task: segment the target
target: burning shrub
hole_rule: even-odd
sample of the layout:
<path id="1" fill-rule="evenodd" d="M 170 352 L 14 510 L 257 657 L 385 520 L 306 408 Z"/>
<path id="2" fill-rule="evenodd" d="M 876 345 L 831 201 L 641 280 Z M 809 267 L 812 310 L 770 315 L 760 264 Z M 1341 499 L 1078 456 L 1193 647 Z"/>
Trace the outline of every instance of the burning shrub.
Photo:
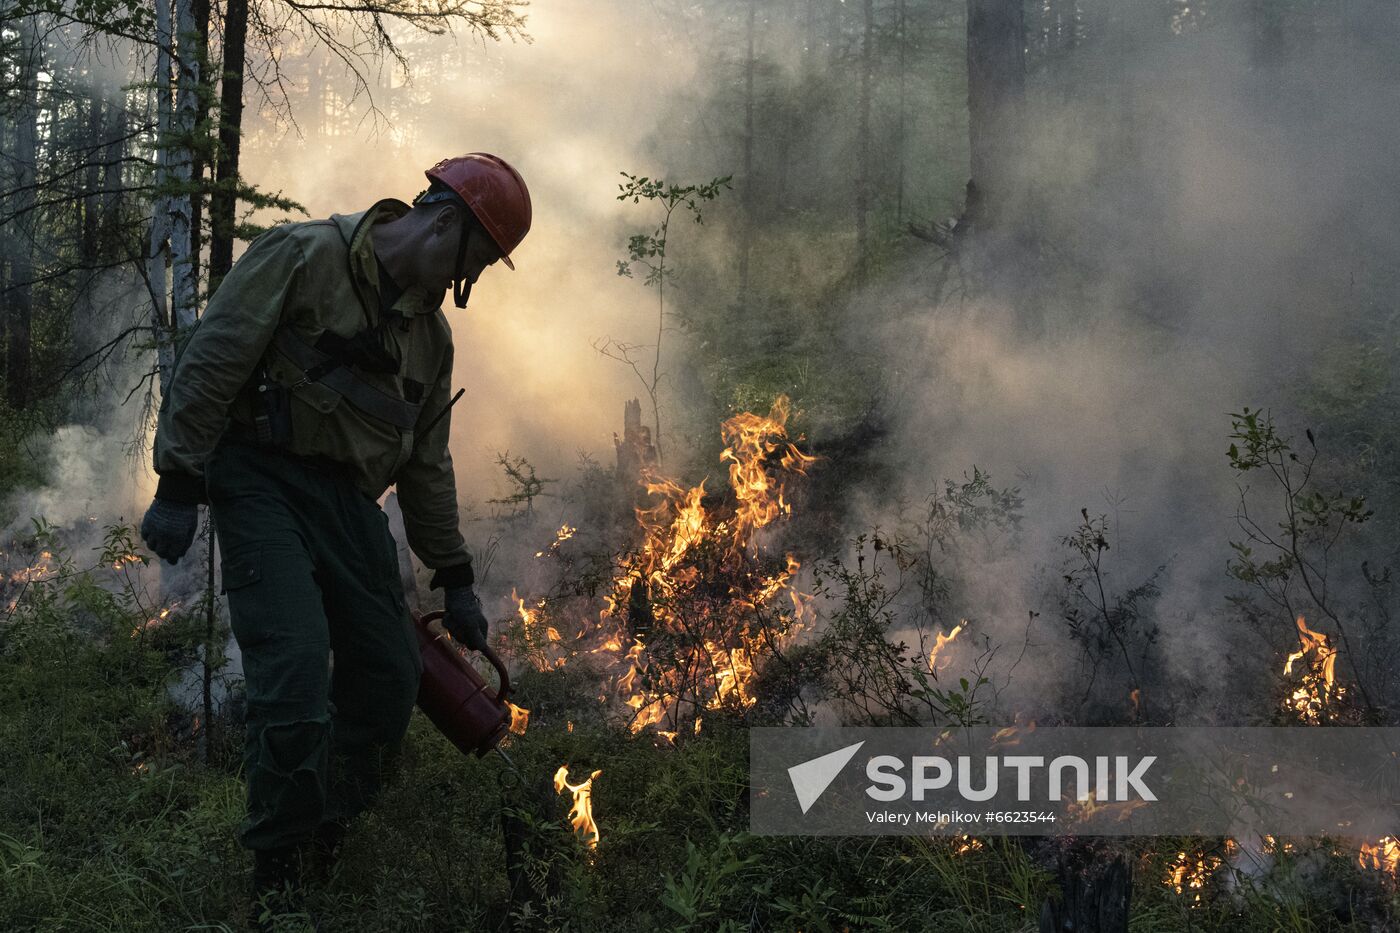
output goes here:
<path id="1" fill-rule="evenodd" d="M 616 703 L 632 733 L 651 727 L 670 738 L 700 731 L 707 710 L 745 715 L 757 702 L 753 685 L 760 669 L 786 646 L 803 625 L 810 600 L 791 585 L 801 565 L 795 557 L 772 549 L 766 530 L 792 513 L 785 489 L 814 460 L 789 441 L 785 425 L 790 413 L 788 399 L 780 397 L 766 416 L 745 412 L 728 419 L 722 426 L 729 488 L 723 493 L 708 493 L 705 480 L 692 487 L 644 468 L 632 543 L 613 559 L 605 585 L 580 579 L 551 597 L 516 598 L 519 625 L 515 647 L 535 669 L 551 669 L 570 663 L 594 664 L 605 681 L 600 699 Z M 558 530 L 553 543 L 535 556 L 572 560 L 563 545 L 577 530 L 567 524 Z"/>
<path id="2" fill-rule="evenodd" d="M 940 685 L 940 672 L 947 668 L 947 647 L 964 630 L 963 622 L 944 632 L 920 619 L 906 625 L 898 611 L 905 573 L 912 570 L 928 573 L 902 546 L 877 536 L 859 536 L 853 566 L 836 558 L 817 567 L 815 592 L 833 607 L 805 663 L 818 675 L 823 696 L 836 702 L 845 721 L 867 724 L 915 725 L 921 722 L 972 724 L 986 721 L 979 691 L 990 682 L 976 669 L 971 680 L 962 677 L 954 687 Z M 882 557 L 887 557 L 900 576 L 891 584 Z M 899 634 L 906 633 L 918 643 L 910 646 Z"/>

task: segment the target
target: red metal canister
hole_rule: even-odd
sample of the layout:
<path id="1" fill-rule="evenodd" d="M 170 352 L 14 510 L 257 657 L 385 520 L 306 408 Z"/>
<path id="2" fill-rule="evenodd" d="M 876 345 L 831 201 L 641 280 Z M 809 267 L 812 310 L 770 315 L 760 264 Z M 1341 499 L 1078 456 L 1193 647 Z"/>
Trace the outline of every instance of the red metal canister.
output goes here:
<path id="1" fill-rule="evenodd" d="M 429 625 L 443 618 L 443 611 L 413 616 L 423 661 L 423 669 L 417 704 L 443 735 L 463 752 L 483 756 L 492 750 L 509 731 L 510 712 L 506 702 L 510 690 L 509 675 L 500 658 L 488 647 L 481 652 L 496 670 L 500 681 L 499 690 L 493 690 L 487 682 L 465 659 L 452 641 Z"/>

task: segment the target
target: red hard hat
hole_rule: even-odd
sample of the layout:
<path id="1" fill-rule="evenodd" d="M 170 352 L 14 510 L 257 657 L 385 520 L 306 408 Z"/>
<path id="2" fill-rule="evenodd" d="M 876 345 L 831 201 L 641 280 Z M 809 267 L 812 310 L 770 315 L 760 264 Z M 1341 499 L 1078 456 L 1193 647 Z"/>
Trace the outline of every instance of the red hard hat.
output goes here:
<path id="1" fill-rule="evenodd" d="M 515 169 L 495 155 L 478 152 L 443 160 L 425 172 L 426 176 L 447 186 L 465 202 L 501 251 L 503 261 L 508 268 L 515 268 L 509 256 L 529 231 L 532 215 L 530 195 L 523 179 Z"/>

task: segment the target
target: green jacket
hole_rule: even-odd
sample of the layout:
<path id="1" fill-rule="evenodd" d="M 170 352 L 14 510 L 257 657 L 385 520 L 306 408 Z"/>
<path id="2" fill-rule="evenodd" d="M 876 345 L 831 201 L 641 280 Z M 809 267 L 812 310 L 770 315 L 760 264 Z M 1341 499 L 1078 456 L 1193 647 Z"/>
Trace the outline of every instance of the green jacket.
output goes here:
<path id="1" fill-rule="evenodd" d="M 378 323 L 380 312 L 379 273 L 369 234 L 371 225 L 403 215 L 409 205 L 384 199 L 365 212 L 276 227 L 256 239 L 225 278 L 182 349 L 158 416 L 154 457 L 159 497 L 191 503 L 204 500 L 203 464 L 232 421 L 252 425 L 251 393 L 244 391 L 264 357 L 273 382 L 292 388 L 290 454 L 333 461 L 346 467 L 359 491 L 375 499 L 396 483 L 410 546 L 427 567 L 441 571 L 433 585 L 470 583 L 470 558 L 459 530 L 454 472 L 448 447 L 453 350 L 451 330 L 437 302 L 415 287 L 405 291 L 392 307 L 403 319 L 386 324 L 380 336 L 384 350 L 400 363 L 397 373 L 352 373 L 394 399 L 422 404 L 402 428 L 369 414 L 320 380 L 298 386 L 304 373 L 276 342 L 279 325 L 309 346 L 327 330 L 348 339 Z"/>

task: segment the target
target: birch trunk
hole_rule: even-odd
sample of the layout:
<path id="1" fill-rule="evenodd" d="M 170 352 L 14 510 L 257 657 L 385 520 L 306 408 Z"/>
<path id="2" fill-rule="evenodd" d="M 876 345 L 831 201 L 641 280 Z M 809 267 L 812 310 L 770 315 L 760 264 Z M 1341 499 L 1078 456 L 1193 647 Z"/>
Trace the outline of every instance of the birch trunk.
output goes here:
<path id="1" fill-rule="evenodd" d="M 172 30 L 169 0 L 154 0 L 157 48 L 155 77 L 157 122 L 157 145 L 155 159 L 154 184 L 158 193 L 153 203 L 147 262 L 147 281 L 152 303 L 152 328 L 156 343 L 160 388 L 163 397 L 168 390 L 173 367 L 173 344 L 170 338 L 170 323 L 167 268 L 170 250 L 171 200 L 166 190 L 169 181 L 170 139 L 173 113 L 171 70 Z"/>
<path id="2" fill-rule="evenodd" d="M 169 200 L 170 218 L 169 231 L 172 279 L 172 337 L 176 337 L 195 322 L 197 315 L 198 285 L 198 258 L 195 254 L 193 163 L 193 150 L 199 107 L 199 31 L 191 0 L 175 0 L 177 43 L 178 84 L 175 103 L 169 180 L 176 189 Z"/>

